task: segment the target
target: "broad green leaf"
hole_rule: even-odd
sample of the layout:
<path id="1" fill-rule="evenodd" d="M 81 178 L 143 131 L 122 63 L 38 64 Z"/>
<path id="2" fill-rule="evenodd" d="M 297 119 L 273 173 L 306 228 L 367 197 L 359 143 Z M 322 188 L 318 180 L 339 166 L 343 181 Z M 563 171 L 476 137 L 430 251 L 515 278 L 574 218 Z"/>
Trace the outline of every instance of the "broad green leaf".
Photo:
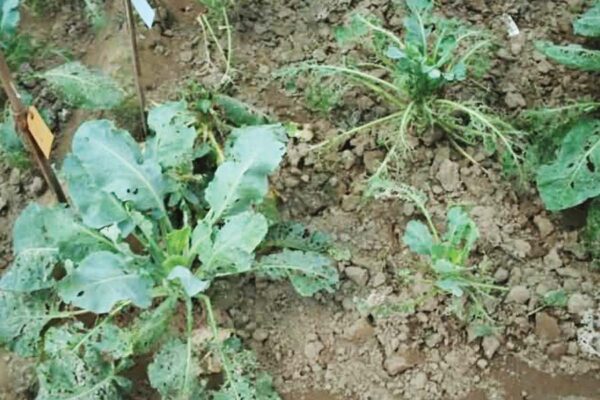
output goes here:
<path id="1" fill-rule="evenodd" d="M 20 21 L 20 13 L 19 8 L 20 4 L 20 0 L 0 0 L 0 34 L 13 35 L 16 31 Z"/>
<path id="2" fill-rule="evenodd" d="M 588 49 L 576 44 L 571 44 L 563 46 L 553 44 L 549 42 L 537 42 L 536 45 L 537 50 L 556 61 L 569 67 L 581 69 L 587 71 L 600 71 L 600 51 Z"/>
<path id="3" fill-rule="evenodd" d="M 66 317 L 63 313 L 58 312 L 56 308 L 58 302 L 52 298 L 47 291 L 40 291 L 31 294 L 0 291 L 0 345 L 5 345 L 22 356 L 32 356 L 36 354 L 41 332 L 47 323 L 55 318 Z"/>
<path id="4" fill-rule="evenodd" d="M 180 255 L 187 254 L 190 244 L 190 239 L 192 231 L 190 227 L 186 225 L 186 227 L 176 230 L 169 232 L 166 237 L 167 253 L 171 255 Z"/>
<path id="5" fill-rule="evenodd" d="M 223 114 L 225 119 L 231 123 L 234 127 L 252 126 L 256 125 L 267 124 L 270 122 L 268 117 L 259 111 L 254 109 L 249 105 L 229 96 L 220 94 L 216 94 L 214 100 L 217 106 L 219 107 Z"/>
<path id="6" fill-rule="evenodd" d="M 144 354 L 150 351 L 154 345 L 164 337 L 169 328 L 171 320 L 175 313 L 177 305 L 177 296 L 169 296 L 157 307 L 150 311 L 145 311 L 135 322 L 131 330 L 132 334 L 132 341 L 135 354 Z"/>
<path id="7" fill-rule="evenodd" d="M 127 132 L 116 128 L 112 122 L 107 120 L 88 121 L 81 125 L 75 134 L 73 144 L 73 155 L 79 159 L 82 165 L 94 179 L 96 185 L 104 192 L 113 193 L 122 201 L 130 201 L 139 211 L 154 210 L 161 216 L 165 214 L 164 197 L 166 193 L 166 184 L 159 164 L 154 160 L 143 160 L 139 146 Z"/>
<path id="8" fill-rule="evenodd" d="M 579 35 L 590 37 L 600 37 L 600 2 L 597 2 L 595 5 L 574 22 L 574 32 Z"/>
<path id="9" fill-rule="evenodd" d="M 212 236 L 212 230 L 210 226 L 203 221 L 199 221 L 192 233 L 192 238 L 190 247 L 189 252 L 192 259 L 199 254 L 205 254 L 210 252 L 213 245 Z"/>
<path id="10" fill-rule="evenodd" d="M 191 162 L 194 149 L 194 143 L 197 136 L 197 132 L 194 126 L 196 116 L 187 109 L 187 104 L 183 101 L 165 103 L 151 109 L 148 116 L 148 127 L 155 132 L 155 136 L 148 140 L 146 147 L 146 151 L 150 154 L 157 157 L 159 163 L 165 168 L 180 166 Z"/>
<path id="11" fill-rule="evenodd" d="M 62 173 L 67 183 L 68 187 L 69 197 L 78 210 L 84 223 L 89 227 L 98 229 L 109 225 L 121 223 L 129 218 L 127 213 L 122 203 L 117 199 L 113 193 L 102 191 L 95 182 L 93 176 L 87 172 L 79 159 L 72 155 L 68 155 L 63 162 Z"/>
<path id="12" fill-rule="evenodd" d="M 415 253 L 423 255 L 430 255 L 432 250 L 433 242 L 433 237 L 428 227 L 420 221 L 413 220 L 408 223 L 403 239 L 404 243 Z"/>
<path id="13" fill-rule="evenodd" d="M 452 248 L 463 248 L 465 253 L 468 253 L 479 236 L 479 233 L 476 225 L 466 212 L 459 207 L 453 207 L 448 211 L 447 218 L 447 227 L 444 238 Z"/>
<path id="14" fill-rule="evenodd" d="M 148 376 L 152 387 L 158 390 L 163 399 L 186 399 L 193 400 L 200 399 L 203 388 L 199 379 L 200 370 L 198 358 L 194 353 L 190 343 L 185 343 L 177 339 L 170 339 L 160 350 L 155 356 L 153 361 L 148 367 Z"/>
<path id="15" fill-rule="evenodd" d="M 228 218 L 216 234 L 212 247 L 199 253 L 199 257 L 202 262 L 201 272 L 202 276 L 211 277 L 222 275 L 245 272 L 251 269 L 254 258 L 253 252 L 263 239 L 267 233 L 268 229 L 268 224 L 264 216 L 252 211 L 247 211 Z"/>
<path id="16" fill-rule="evenodd" d="M 73 352 L 65 351 L 41 363 L 37 368 L 37 374 L 39 385 L 39 391 L 35 400 L 117 400 L 122 398 L 119 386 L 127 381 L 123 378 L 116 376 L 116 372 L 112 366 L 96 356 L 88 360 L 83 359 Z"/>
<path id="17" fill-rule="evenodd" d="M 323 252 L 327 251 L 331 248 L 332 244 L 331 238 L 325 233 L 318 231 L 311 232 L 307 227 L 300 223 L 294 222 L 282 222 L 270 227 L 267 236 L 260 247 L 271 247 L 288 248 L 296 250 Z"/>
<path id="18" fill-rule="evenodd" d="M 273 279 L 283 279 L 288 278 L 298 293 L 303 296 L 312 296 L 318 292 L 323 290 L 331 293 L 339 281 L 339 276 L 337 270 L 332 264 L 332 260 L 318 253 L 288 250 L 284 251 L 263 257 L 256 262 L 255 269 L 258 273 L 264 274 Z"/>
<path id="19" fill-rule="evenodd" d="M 129 271 L 124 258 L 120 255 L 103 251 L 90 254 L 84 259 L 78 267 L 59 283 L 59 295 L 66 302 L 83 309 L 99 314 L 109 312 L 115 304 L 121 301 L 129 300 L 140 308 L 145 308 L 150 306 L 152 298 L 151 293 L 152 282 L 150 278 Z"/>
<path id="20" fill-rule="evenodd" d="M 395 46 L 389 46 L 386 52 L 386 56 L 391 59 L 393 60 L 397 60 L 402 59 L 407 57 L 406 53 L 397 47 Z"/>
<path id="21" fill-rule="evenodd" d="M 176 266 L 170 273 L 167 278 L 169 280 L 178 280 L 184 289 L 186 293 L 189 297 L 193 297 L 199 293 L 204 292 L 210 285 L 210 281 L 201 280 L 194 275 L 192 273 L 189 269 L 181 266 Z"/>
<path id="22" fill-rule="evenodd" d="M 57 93 L 58 92 L 73 107 L 96 110 L 110 109 L 119 105 L 124 100 L 124 93 L 117 83 L 110 78 L 99 71 L 89 69 L 78 62 L 71 62 L 47 71 L 41 74 L 41 75 Z"/>
<path id="23" fill-rule="evenodd" d="M 49 247 L 47 248 L 36 248 L 26 249 L 20 252 L 16 257 L 13 263 L 0 279 L 0 290 L 22 292 L 32 292 L 43 289 L 51 288 L 55 283 L 53 276 L 54 269 L 58 261 L 58 248 Z"/>
<path id="24" fill-rule="evenodd" d="M 564 138 L 556 160 L 551 164 L 541 166 L 538 170 L 537 177 L 537 186 L 547 210 L 556 211 L 572 207 L 582 203 L 586 200 L 600 195 L 600 120 L 578 122 Z"/>
<path id="25" fill-rule="evenodd" d="M 268 192 L 268 177 L 278 166 L 286 149 L 284 141 L 285 129 L 280 125 L 267 125 L 265 126 L 255 126 L 236 129 L 231 133 L 231 139 L 226 150 L 226 161 L 219 166 L 213 179 L 205 191 L 205 198 L 211 209 L 207 217 L 210 224 L 214 224 L 224 215 L 231 215 L 247 210 L 251 205 L 260 203 Z"/>

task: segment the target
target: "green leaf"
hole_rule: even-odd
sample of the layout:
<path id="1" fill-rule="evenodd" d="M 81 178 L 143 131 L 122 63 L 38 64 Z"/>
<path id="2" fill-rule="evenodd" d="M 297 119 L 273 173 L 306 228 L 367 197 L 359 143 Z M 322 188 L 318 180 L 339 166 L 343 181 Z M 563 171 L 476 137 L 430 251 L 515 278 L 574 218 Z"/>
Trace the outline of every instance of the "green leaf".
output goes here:
<path id="1" fill-rule="evenodd" d="M 545 306 L 556 307 L 566 307 L 568 302 L 568 298 L 567 293 L 562 289 L 558 289 L 560 290 L 555 290 L 545 293 L 542 300 Z"/>
<path id="2" fill-rule="evenodd" d="M 431 255 L 433 243 L 433 237 L 428 227 L 420 221 L 413 220 L 408 223 L 403 239 L 404 243 L 415 253 L 423 255 Z"/>
<path id="3" fill-rule="evenodd" d="M 20 4 L 20 0 L 0 0 L 0 33 L 3 34 L 13 35 L 16 31 L 20 21 L 20 13 L 19 8 Z"/>
<path id="4" fill-rule="evenodd" d="M 334 33 L 337 41 L 340 45 L 344 45 L 348 43 L 353 42 L 363 37 L 368 34 L 370 30 L 369 26 L 365 23 L 362 17 L 358 14 L 353 14 L 350 20 L 350 23 L 345 26 L 341 26 L 336 28 Z"/>
<path id="5" fill-rule="evenodd" d="M 406 0 L 406 4 L 409 9 L 413 12 L 420 13 L 431 10 L 433 6 L 433 1 L 431 0 Z"/>
<path id="6" fill-rule="evenodd" d="M 572 207 L 582 203 L 586 200 L 600 195 L 600 119 L 590 121 L 581 121 L 571 129 L 564 139 L 556 160 L 551 164 L 541 166 L 538 170 L 537 177 L 537 186 L 547 210 L 556 211 Z"/>
<path id="7" fill-rule="evenodd" d="M 58 248 L 39 248 L 25 249 L 17 255 L 13 263 L 0 280 L 0 290 L 23 292 L 32 292 L 43 289 L 51 288 L 55 283 L 53 276 L 54 269 L 58 261 Z"/>
<path id="8" fill-rule="evenodd" d="M 0 332 L 0 344 L 7 346 L 22 356 L 32 356 L 36 354 L 41 332 L 45 325 L 53 319 L 61 316 L 56 307 L 57 302 L 51 297 L 47 291 L 41 291 L 31 294 L 0 291 Z"/>
<path id="9" fill-rule="evenodd" d="M 192 232 L 190 227 L 187 226 L 178 230 L 174 230 L 168 233 L 166 237 L 167 253 L 171 255 L 182 255 L 187 253 L 189 249 L 190 243 L 190 237 Z"/>
<path id="10" fill-rule="evenodd" d="M 11 112 L 4 112 L 4 118 L 0 125 L 0 147 L 4 152 L 8 154 L 16 152 L 21 152 L 25 151 L 24 145 L 20 137 L 15 128 L 15 123 Z"/>
<path id="11" fill-rule="evenodd" d="M 80 160 L 81 164 L 93 178 L 96 185 L 103 191 L 107 193 L 113 193 L 122 201 L 129 201 L 140 211 L 152 210 L 157 212 L 159 217 L 165 214 L 164 197 L 166 193 L 166 184 L 160 167 L 155 160 L 143 160 L 139 146 L 127 132 L 116 128 L 112 122 L 107 120 L 88 121 L 81 125 L 75 134 L 73 145 L 73 154 Z"/>
<path id="12" fill-rule="evenodd" d="M 387 48 L 386 55 L 387 57 L 393 60 L 397 60 L 402 59 L 407 57 L 406 53 L 397 47 L 395 46 L 390 46 Z"/>
<path id="13" fill-rule="evenodd" d="M 597 2 L 595 5 L 574 22 L 574 32 L 579 35 L 590 37 L 600 37 L 600 2 Z"/>
<path id="14" fill-rule="evenodd" d="M 453 248 L 457 249 L 462 247 L 464 249 L 464 253 L 468 253 L 472 249 L 473 245 L 478 238 L 479 234 L 476 224 L 471 219 L 467 213 L 459 207 L 453 207 L 448 211 L 447 218 L 447 227 L 444 239 Z"/>
<path id="15" fill-rule="evenodd" d="M 150 306 L 152 298 L 151 293 L 152 282 L 150 278 L 128 271 L 125 259 L 120 255 L 103 251 L 90 254 L 84 259 L 78 267 L 59 283 L 59 295 L 66 302 L 83 309 L 99 314 L 109 312 L 115 304 L 121 301 L 129 300 L 140 308 L 145 308 Z"/>
<path id="16" fill-rule="evenodd" d="M 600 51 L 587 49 L 578 44 L 571 44 L 563 46 L 553 44 L 549 42 L 536 42 L 536 49 L 548 57 L 553 59 L 556 61 L 569 67 L 581 69 L 587 71 L 600 71 Z"/>
<path id="17" fill-rule="evenodd" d="M 176 310 L 177 304 L 177 296 L 172 295 L 166 298 L 159 306 L 152 310 L 144 312 L 135 322 L 131 330 L 133 336 L 132 341 L 135 354 L 144 354 L 150 351 L 154 345 L 164 337 L 169 328 L 170 322 Z"/>
<path id="18" fill-rule="evenodd" d="M 124 383 L 124 378 L 117 377 L 114 368 L 109 364 L 96 357 L 89 356 L 90 360 L 84 360 L 72 352 L 66 351 L 54 357 L 41 363 L 37 368 L 37 373 L 39 384 L 39 389 L 36 400 L 117 400 L 122 398 L 119 385 Z"/>
<path id="19" fill-rule="evenodd" d="M 200 251 L 199 256 L 202 263 L 201 272 L 203 276 L 210 277 L 221 275 L 228 275 L 234 273 L 241 273 L 250 270 L 254 259 L 253 253 L 256 248 L 261 242 L 267 233 L 268 229 L 268 224 L 264 216 L 252 211 L 247 211 L 228 218 L 223 226 L 218 231 L 216 235 L 212 246 L 204 251 Z"/>
<path id="20" fill-rule="evenodd" d="M 337 270 L 332 264 L 332 260 L 318 253 L 287 250 L 281 252 L 263 257 L 255 264 L 256 271 L 273 279 L 283 279 L 288 278 L 298 293 L 303 296 L 312 296 L 318 292 L 323 290 L 331 293 L 339 281 L 339 276 Z"/>
<path id="21" fill-rule="evenodd" d="M 251 126 L 264 124 L 268 124 L 270 122 L 268 117 L 264 114 L 247 104 L 229 96 L 220 94 L 216 94 L 214 99 L 217 105 L 221 110 L 224 115 L 224 118 L 236 127 Z"/>
<path id="22" fill-rule="evenodd" d="M 267 236 L 261 246 L 266 248 L 271 247 L 287 248 L 306 251 L 323 252 L 327 251 L 331 248 L 332 244 L 331 238 L 325 233 L 318 231 L 312 232 L 306 227 L 302 223 L 285 221 L 277 224 L 270 227 Z"/>
<path id="23" fill-rule="evenodd" d="M 74 107 L 95 110 L 111 109 L 119 105 L 124 100 L 124 93 L 120 87 L 110 78 L 99 71 L 92 70 L 77 62 L 70 62 L 40 74 L 49 84 L 56 91 L 70 104 Z"/>
<path id="24" fill-rule="evenodd" d="M 114 224 L 120 223 L 128 219 L 129 217 L 122 203 L 116 198 L 114 194 L 101 190 L 95 182 L 93 176 L 87 172 L 79 159 L 72 155 L 68 155 L 63 162 L 62 173 L 66 181 L 68 187 L 69 197 L 78 210 L 84 223 L 89 227 L 99 229 Z"/>
<path id="25" fill-rule="evenodd" d="M 146 145 L 146 151 L 157 158 L 159 163 L 165 168 L 169 168 L 184 165 L 191 162 L 194 148 L 194 143 L 197 136 L 197 132 L 194 126 L 196 116 L 187 109 L 187 104 L 183 101 L 177 102 L 170 102 L 162 104 L 150 110 L 148 117 L 148 127 L 155 132 L 155 136 L 149 139 Z"/>
<path id="26" fill-rule="evenodd" d="M 592 259 L 592 266 L 598 269 L 600 266 L 600 198 L 597 198 L 590 204 L 586 221 L 586 225 L 583 234 L 583 239 L 585 247 Z"/>
<path id="27" fill-rule="evenodd" d="M 163 399 L 188 399 L 193 400 L 198 399 L 203 389 L 198 377 L 200 373 L 199 360 L 193 352 L 192 346 L 177 339 L 170 339 L 155 356 L 153 361 L 148 367 L 148 376 L 152 387 L 158 390 Z"/>
<path id="28" fill-rule="evenodd" d="M 286 149 L 284 141 L 285 129 L 280 125 L 264 125 L 235 129 L 231 134 L 231 139 L 226 150 L 226 161 L 218 167 L 213 179 L 205 191 L 205 198 L 211 209 L 206 219 L 213 225 L 222 215 L 231 215 L 247 210 L 251 205 L 260 203 L 268 192 L 268 177 L 278 166 Z"/>
<path id="29" fill-rule="evenodd" d="M 180 283 L 189 297 L 193 297 L 199 293 L 204 292 L 210 285 L 210 281 L 204 281 L 199 279 L 187 268 L 180 266 L 176 266 L 170 273 L 167 278 L 169 280 L 179 280 Z"/>
<path id="30" fill-rule="evenodd" d="M 444 279 L 436 281 L 436 286 L 446 292 L 451 294 L 456 297 L 463 297 L 464 292 L 459 281 L 452 279 Z"/>

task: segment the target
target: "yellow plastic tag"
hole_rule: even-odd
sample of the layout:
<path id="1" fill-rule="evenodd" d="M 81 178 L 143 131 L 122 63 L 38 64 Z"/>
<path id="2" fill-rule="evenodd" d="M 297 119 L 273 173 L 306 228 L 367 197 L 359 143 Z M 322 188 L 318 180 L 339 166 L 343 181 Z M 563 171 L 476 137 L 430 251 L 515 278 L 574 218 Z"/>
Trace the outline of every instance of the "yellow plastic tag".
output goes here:
<path id="1" fill-rule="evenodd" d="M 31 106 L 28 110 L 27 120 L 28 128 L 40 149 L 46 158 L 49 159 L 54 139 L 54 136 L 35 107 Z"/>

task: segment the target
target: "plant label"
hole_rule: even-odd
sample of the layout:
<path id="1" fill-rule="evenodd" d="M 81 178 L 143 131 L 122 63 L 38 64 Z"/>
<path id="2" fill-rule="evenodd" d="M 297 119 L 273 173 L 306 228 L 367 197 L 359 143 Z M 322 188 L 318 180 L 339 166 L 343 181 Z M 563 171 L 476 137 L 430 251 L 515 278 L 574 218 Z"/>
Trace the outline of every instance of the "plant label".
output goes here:
<path id="1" fill-rule="evenodd" d="M 38 146 L 46 158 L 49 159 L 54 139 L 54 136 L 49 128 L 36 108 L 32 106 L 28 108 L 27 122 L 28 128 Z"/>
<path id="2" fill-rule="evenodd" d="M 146 24 L 148 28 L 152 28 L 156 12 L 149 4 L 147 0 L 131 0 L 132 4 L 137 12 L 140 16 L 145 24 Z"/>

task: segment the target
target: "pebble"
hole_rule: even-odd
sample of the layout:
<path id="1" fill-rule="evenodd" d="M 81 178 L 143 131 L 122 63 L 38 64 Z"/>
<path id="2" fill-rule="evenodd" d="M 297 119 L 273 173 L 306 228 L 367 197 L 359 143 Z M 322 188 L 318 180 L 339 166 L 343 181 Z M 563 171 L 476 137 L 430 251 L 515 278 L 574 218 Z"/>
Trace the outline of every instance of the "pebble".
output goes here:
<path id="1" fill-rule="evenodd" d="M 306 344 L 305 346 L 304 353 L 307 358 L 312 362 L 316 362 L 319 356 L 320 352 L 324 349 L 324 345 L 319 341 L 318 340 L 316 341 L 312 341 Z"/>
<path id="2" fill-rule="evenodd" d="M 551 341 L 557 340 L 561 336 L 561 331 L 558 322 L 555 318 L 544 312 L 540 312 L 536 314 L 535 321 L 535 332 L 537 336 L 541 339 Z"/>
<path id="3" fill-rule="evenodd" d="M 193 52 L 190 50 L 184 50 L 183 52 L 182 50 L 179 56 L 180 60 L 184 63 L 188 63 L 192 61 L 193 59 Z"/>
<path id="4" fill-rule="evenodd" d="M 410 362 L 405 356 L 398 354 L 392 354 L 385 359 L 384 366 L 385 369 L 389 375 L 394 376 L 404 372 L 414 366 L 414 364 Z"/>
<path id="5" fill-rule="evenodd" d="M 355 341 L 361 341 L 368 338 L 373 336 L 375 332 L 374 328 L 365 318 L 361 318 L 356 321 L 346 330 L 345 335 L 348 339 Z"/>
<path id="6" fill-rule="evenodd" d="M 348 170 L 349 169 L 354 165 L 356 161 L 356 157 L 352 151 L 348 150 L 344 150 L 341 154 L 341 159 L 344 169 Z"/>
<path id="7" fill-rule="evenodd" d="M 557 247 L 553 247 L 549 252 L 543 259 L 546 268 L 555 270 L 559 268 L 563 265 L 562 259 L 560 257 L 556 248 Z"/>
<path id="8" fill-rule="evenodd" d="M 458 163 L 456 163 L 448 159 L 444 159 L 441 163 L 436 177 L 442 186 L 445 191 L 450 192 L 457 190 L 460 186 L 460 180 L 459 167 Z"/>
<path id="9" fill-rule="evenodd" d="M 269 336 L 269 332 L 263 329 L 258 329 L 256 330 L 255 330 L 252 336 L 253 339 L 258 342 L 264 342 Z"/>
<path id="10" fill-rule="evenodd" d="M 355 283 L 360 286 L 365 286 L 369 278 L 369 274 L 367 270 L 359 267 L 350 266 L 350 267 L 345 268 L 344 272 L 349 279 Z"/>
<path id="11" fill-rule="evenodd" d="M 363 161 L 366 169 L 370 174 L 374 174 L 379 166 L 383 160 L 385 156 L 384 152 L 377 150 L 372 151 L 366 151 L 363 156 Z"/>
<path id="12" fill-rule="evenodd" d="M 568 345 L 565 343 L 556 343 L 549 345 L 546 351 L 546 353 L 550 358 L 555 359 L 559 359 L 564 355 L 566 354 L 568 349 Z"/>
<path id="13" fill-rule="evenodd" d="M 496 271 L 494 275 L 494 282 L 497 283 L 501 284 L 507 282 L 509 278 L 509 271 L 506 269 L 501 267 L 496 270 Z"/>
<path id="14" fill-rule="evenodd" d="M 547 218 L 543 216 L 539 215 L 536 215 L 533 220 L 539 231 L 542 238 L 546 237 L 554 231 L 554 227 L 551 221 Z"/>
<path id="15" fill-rule="evenodd" d="M 506 302 L 511 303 L 525 304 L 530 298 L 530 292 L 528 288 L 524 286 L 514 286 L 509 292 L 506 298 Z"/>
<path id="16" fill-rule="evenodd" d="M 482 346 L 484 354 L 486 358 L 491 359 L 494 355 L 500 346 L 500 342 L 496 336 L 487 336 L 483 338 L 482 342 Z"/>
<path id="17" fill-rule="evenodd" d="M 589 309 L 593 308 L 593 300 L 589 296 L 578 293 L 575 293 L 570 296 L 568 300 L 567 307 L 569 313 L 580 315 Z"/>
<path id="18" fill-rule="evenodd" d="M 32 195 L 37 196 L 42 194 L 45 188 L 45 184 L 43 180 L 39 177 L 35 176 L 32 181 L 27 190 Z"/>
<path id="19" fill-rule="evenodd" d="M 515 92 L 510 92 L 506 94 L 505 99 L 505 103 L 510 109 L 522 108 L 526 107 L 527 104 L 524 98 L 521 93 Z"/>

